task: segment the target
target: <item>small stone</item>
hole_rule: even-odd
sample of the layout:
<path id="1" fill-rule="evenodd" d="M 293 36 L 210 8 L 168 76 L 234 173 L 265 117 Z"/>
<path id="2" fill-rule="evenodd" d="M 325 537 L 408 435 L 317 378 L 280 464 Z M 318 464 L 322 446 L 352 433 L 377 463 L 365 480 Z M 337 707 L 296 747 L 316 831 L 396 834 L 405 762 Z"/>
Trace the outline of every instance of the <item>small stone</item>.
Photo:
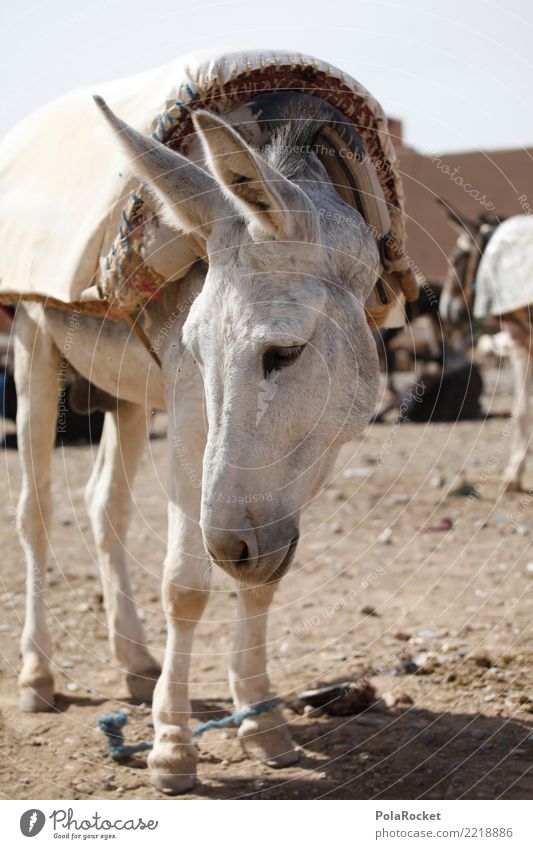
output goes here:
<path id="1" fill-rule="evenodd" d="M 65 688 L 71 692 L 76 692 L 80 689 L 79 685 L 73 682 L 68 682 Z"/>
<path id="2" fill-rule="evenodd" d="M 430 652 L 422 652 L 414 657 L 413 660 L 417 668 L 417 674 L 424 675 L 430 675 L 436 668 L 439 665 L 436 656 Z"/>
<path id="3" fill-rule="evenodd" d="M 436 533 L 445 532 L 449 531 L 453 529 L 453 520 L 447 517 L 438 522 L 435 524 L 427 525 L 421 528 L 421 533 Z"/>
<path id="4" fill-rule="evenodd" d="M 449 632 L 445 629 L 441 628 L 437 629 L 427 627 L 421 629 L 417 632 L 417 636 L 423 640 L 430 640 L 443 638 L 448 636 Z"/>
<path id="5" fill-rule="evenodd" d="M 392 541 L 393 533 L 391 527 L 386 527 L 379 535 L 377 539 L 378 543 L 385 544 L 390 544 Z"/>
<path id="6" fill-rule="evenodd" d="M 383 694 L 382 699 L 384 703 L 387 708 L 391 708 L 395 707 L 398 702 L 397 694 L 391 691 L 389 691 Z"/>
<path id="7" fill-rule="evenodd" d="M 348 500 L 348 496 L 344 493 L 342 491 L 336 490 L 331 490 L 331 496 L 335 499 L 333 500 L 342 501 L 346 501 Z"/>
<path id="8" fill-rule="evenodd" d="M 354 717 L 356 722 L 362 725 L 374 727 L 382 727 L 389 724 L 389 720 L 377 717 L 373 717 L 365 715 L 358 715 Z"/>
<path id="9" fill-rule="evenodd" d="M 452 640 L 453 641 L 446 641 L 441 644 L 441 649 L 443 653 L 447 653 L 451 651 L 457 651 L 460 644 Z"/>
<path id="10" fill-rule="evenodd" d="M 378 616 L 378 614 L 375 607 L 374 607 L 370 605 L 366 605 L 361 608 L 361 613 L 366 616 Z"/>
<path id="11" fill-rule="evenodd" d="M 469 497 L 478 498 L 480 497 L 480 493 L 476 486 L 464 480 L 461 485 L 448 492 L 448 497 Z"/>
<path id="12" fill-rule="evenodd" d="M 400 641 L 404 641 L 406 642 L 410 640 L 412 635 L 408 632 L 403 631 L 399 630 L 400 631 L 396 631 L 393 635 L 394 638 Z"/>
<path id="13" fill-rule="evenodd" d="M 526 571 L 530 574 L 533 574 L 533 563 L 528 563 L 526 567 Z"/>
<path id="14" fill-rule="evenodd" d="M 374 472 L 374 468 L 366 466 L 368 467 L 350 468 L 345 469 L 342 473 L 342 477 L 348 479 L 361 478 L 365 478 Z"/>
<path id="15" fill-rule="evenodd" d="M 25 785 L 31 784 L 30 783 L 30 779 L 26 777 L 23 777 L 19 779 L 19 783 Z"/>
<path id="16" fill-rule="evenodd" d="M 482 651 L 469 656 L 475 662 L 476 666 L 487 669 L 490 669 L 492 666 L 492 660 L 488 653 Z"/>
<path id="17" fill-rule="evenodd" d="M 398 706 L 409 706 L 414 703 L 412 697 L 407 693 L 400 691 L 389 691 L 383 695 L 382 699 L 386 707 L 391 708 Z"/>
<path id="18" fill-rule="evenodd" d="M 483 740 L 487 735 L 485 731 L 477 728 L 472 730 L 471 735 L 475 740 Z"/>
<path id="19" fill-rule="evenodd" d="M 435 736 L 434 732 L 429 730 L 429 731 L 424 732 L 424 733 L 421 738 L 423 743 L 427 745 L 431 745 L 434 741 L 435 740 Z"/>
<path id="20" fill-rule="evenodd" d="M 408 657 L 406 658 L 402 658 L 394 668 L 392 674 L 396 676 L 400 675 L 415 674 L 418 672 L 419 668 L 412 658 Z"/>
<path id="21" fill-rule="evenodd" d="M 323 710 L 320 708 L 314 707 L 310 705 L 305 705 L 303 709 L 303 714 L 308 717 L 319 717 L 323 715 Z"/>

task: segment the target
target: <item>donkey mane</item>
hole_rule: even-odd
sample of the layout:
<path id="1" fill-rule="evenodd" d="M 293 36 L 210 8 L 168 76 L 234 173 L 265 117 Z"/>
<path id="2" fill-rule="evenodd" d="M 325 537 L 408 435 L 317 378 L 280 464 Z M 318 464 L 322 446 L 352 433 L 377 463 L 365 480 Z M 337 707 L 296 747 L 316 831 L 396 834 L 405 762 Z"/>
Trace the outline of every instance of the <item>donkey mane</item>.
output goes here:
<path id="1" fill-rule="evenodd" d="M 315 141 L 318 135 L 333 118 L 331 111 L 321 102 L 313 102 L 310 97 L 303 102 L 285 106 L 280 112 L 279 122 L 275 128 L 271 138 L 262 151 L 270 163 L 274 167 L 288 179 L 294 180 L 303 176 L 308 156 L 312 152 Z"/>

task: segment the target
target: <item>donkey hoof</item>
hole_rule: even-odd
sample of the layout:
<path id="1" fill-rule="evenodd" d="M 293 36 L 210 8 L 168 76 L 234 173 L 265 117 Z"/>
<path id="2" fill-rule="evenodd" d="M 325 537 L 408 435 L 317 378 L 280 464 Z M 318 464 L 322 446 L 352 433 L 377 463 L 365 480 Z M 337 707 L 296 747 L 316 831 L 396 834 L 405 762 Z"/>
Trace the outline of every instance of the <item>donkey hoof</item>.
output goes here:
<path id="1" fill-rule="evenodd" d="M 264 763 L 273 768 L 283 768 L 295 764 L 299 758 L 298 754 L 294 748 L 291 736 L 288 727 L 278 711 L 272 711 L 255 718 L 249 718 L 243 721 L 239 728 L 238 735 L 243 750 L 247 756 Z"/>
<path id="2" fill-rule="evenodd" d="M 21 682 L 19 686 L 19 697 L 20 709 L 24 712 L 38 712 L 51 711 L 55 710 L 54 684 L 51 678 L 43 679 L 31 685 Z"/>
<path id="3" fill-rule="evenodd" d="M 126 682 L 132 699 L 136 701 L 151 703 L 154 689 L 161 672 L 161 669 L 157 664 L 141 672 L 137 673 L 128 673 L 126 677 Z"/>
<path id="4" fill-rule="evenodd" d="M 186 793 L 193 789 L 196 779 L 196 770 L 197 758 L 196 749 L 191 745 L 192 752 L 183 752 L 176 758 L 175 748 L 164 745 L 156 751 L 151 752 L 148 758 L 148 765 L 150 769 L 152 782 L 159 790 L 168 795 L 178 795 Z"/>
<path id="5" fill-rule="evenodd" d="M 160 770 L 152 770 L 151 775 L 151 779 L 156 788 L 167 795 L 175 796 L 187 793 L 194 788 L 196 780 L 196 774 L 186 774 L 167 772 Z"/>

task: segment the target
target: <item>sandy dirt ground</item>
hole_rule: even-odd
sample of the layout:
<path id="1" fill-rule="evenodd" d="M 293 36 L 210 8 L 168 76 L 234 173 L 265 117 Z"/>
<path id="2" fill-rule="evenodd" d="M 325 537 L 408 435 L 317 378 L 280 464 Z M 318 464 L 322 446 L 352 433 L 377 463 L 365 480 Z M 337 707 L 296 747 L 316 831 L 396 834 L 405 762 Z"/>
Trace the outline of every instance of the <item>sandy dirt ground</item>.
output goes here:
<path id="1" fill-rule="evenodd" d="M 269 631 L 269 668 L 274 687 L 288 705 L 298 692 L 314 685 L 369 677 L 381 701 L 361 714 L 339 717 L 284 708 L 300 751 L 299 765 L 277 772 L 245 758 L 233 731 L 212 730 L 199 738 L 198 786 L 187 798 L 367 798 L 380 799 L 530 798 L 533 794 L 533 645 L 532 641 L 533 583 L 533 494 L 501 495 L 497 477 L 508 453 L 510 387 L 508 371 L 488 374 L 485 405 L 495 415 L 484 422 L 393 427 L 391 422 L 370 427 L 364 437 L 344 448 L 333 480 L 306 513 L 295 564 L 276 594 Z M 57 712 L 46 714 L 20 714 L 17 704 L 16 679 L 24 594 L 24 569 L 14 527 L 14 511 L 20 484 L 16 451 L 5 454 L 0 531 L 2 582 L 0 587 L 1 703 L 0 792 L 4 798 L 165 798 L 150 786 L 145 753 L 122 766 L 111 761 L 95 722 L 103 712 L 125 708 L 129 711 L 128 741 L 151 739 L 150 707 L 129 704 L 123 676 L 109 655 L 102 599 L 89 526 L 83 506 L 83 487 L 92 465 L 92 448 L 57 449 L 54 460 L 56 515 L 53 558 L 48 571 L 46 599 L 54 646 Z M 164 440 L 152 438 L 135 486 L 135 517 L 129 546 L 134 589 L 153 651 L 161 658 L 165 639 L 165 626 L 158 597 L 167 518 L 160 476 L 164 469 Z M 218 571 L 206 616 L 198 629 L 192 666 L 193 724 L 231 711 L 226 672 L 236 597 L 229 580 Z M 478 484 L 480 497 L 449 497 L 449 492 L 466 481 Z M 165 421 L 158 415 L 153 425 L 161 432 Z M 525 481 L 533 486 L 533 468 Z"/>

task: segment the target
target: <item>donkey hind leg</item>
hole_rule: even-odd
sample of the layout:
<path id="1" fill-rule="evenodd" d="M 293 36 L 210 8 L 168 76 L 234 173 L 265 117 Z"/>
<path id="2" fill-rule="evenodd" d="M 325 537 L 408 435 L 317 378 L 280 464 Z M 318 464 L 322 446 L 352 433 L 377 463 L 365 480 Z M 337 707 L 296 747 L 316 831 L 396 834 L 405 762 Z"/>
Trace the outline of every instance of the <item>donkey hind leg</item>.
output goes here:
<path id="1" fill-rule="evenodd" d="M 58 385 L 60 356 L 51 339 L 20 309 L 16 318 L 15 353 L 15 378 L 18 401 L 17 420 L 17 441 L 22 474 L 21 490 L 17 514 L 17 528 L 25 556 L 27 576 L 25 621 L 21 641 L 22 667 L 19 678 L 21 708 L 25 711 L 52 710 L 54 705 L 54 689 L 50 661 L 52 645 L 47 625 L 43 590 L 48 557 L 50 553 L 50 531 L 52 516 L 51 487 L 51 464 L 56 432 Z"/>
<path id="2" fill-rule="evenodd" d="M 236 635 L 230 663 L 230 684 L 235 705 L 239 710 L 272 698 L 266 666 L 266 640 L 268 612 L 276 585 L 271 584 L 250 588 L 241 585 L 239 590 Z M 245 753 L 275 768 L 282 768 L 295 763 L 299 757 L 294 748 L 289 730 L 279 706 L 270 710 L 244 720 L 239 729 L 238 736 Z"/>
<path id="3" fill-rule="evenodd" d="M 100 571 L 112 653 L 126 673 L 127 684 L 133 698 L 142 701 L 150 701 L 161 668 L 147 649 L 143 628 L 134 603 L 127 567 L 126 535 L 130 519 L 132 502 L 131 491 L 134 476 L 146 442 L 147 432 L 146 410 L 142 406 L 119 400 L 114 411 L 106 413 L 103 431 L 93 471 L 86 488 L 86 502 L 95 540 Z"/>
<path id="4" fill-rule="evenodd" d="M 521 490 L 523 470 L 525 466 L 530 435 L 530 400 L 531 384 L 533 373 L 533 361 L 528 348 L 515 344 L 511 350 L 511 359 L 514 375 L 514 389 L 515 393 L 514 406 L 515 423 L 512 433 L 512 444 L 510 457 L 506 468 L 502 476 L 503 482 L 507 491 L 517 491 Z"/>

